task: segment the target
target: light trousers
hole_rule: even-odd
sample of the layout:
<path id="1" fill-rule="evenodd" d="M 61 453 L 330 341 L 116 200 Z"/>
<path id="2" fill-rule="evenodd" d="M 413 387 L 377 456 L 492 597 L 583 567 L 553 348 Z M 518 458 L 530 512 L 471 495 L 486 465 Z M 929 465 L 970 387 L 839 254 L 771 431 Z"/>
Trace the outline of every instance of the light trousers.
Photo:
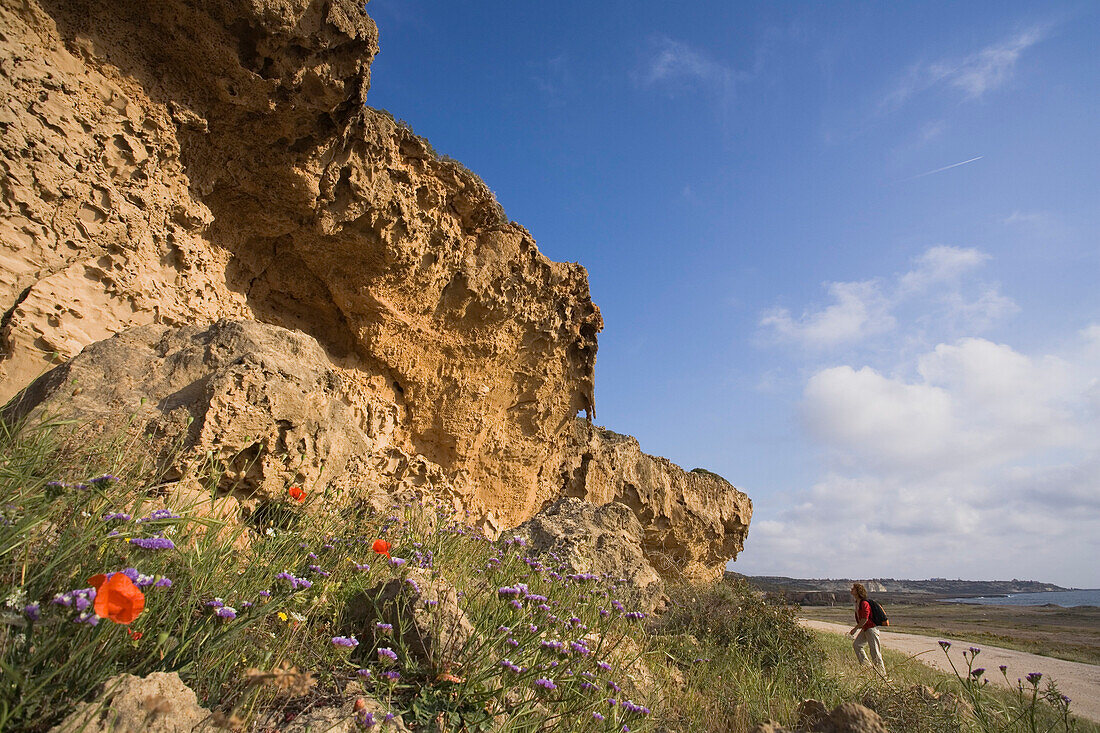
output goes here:
<path id="1" fill-rule="evenodd" d="M 877 626 L 862 630 L 854 637 L 853 646 L 856 656 L 862 665 L 869 666 L 873 665 L 882 675 L 886 675 L 885 665 L 882 657 L 879 630 Z M 870 662 L 863 648 L 868 646 L 870 655 Z"/>

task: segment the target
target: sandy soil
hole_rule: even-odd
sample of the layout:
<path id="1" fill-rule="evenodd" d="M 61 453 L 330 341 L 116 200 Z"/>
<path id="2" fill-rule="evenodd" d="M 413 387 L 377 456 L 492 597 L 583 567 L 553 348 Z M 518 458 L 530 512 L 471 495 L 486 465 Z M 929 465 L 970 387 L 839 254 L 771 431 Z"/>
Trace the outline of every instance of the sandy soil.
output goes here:
<path id="1" fill-rule="evenodd" d="M 992 682 L 1006 686 L 998 669 L 999 665 L 1007 665 L 1011 686 L 1015 686 L 1015 680 L 1032 672 L 1042 672 L 1045 679 L 1053 679 L 1061 692 L 1071 698 L 1071 713 L 1100 723 L 1100 666 L 1068 661 L 980 644 L 975 644 L 982 649 L 976 665 L 990 670 L 985 674 Z M 893 632 L 884 629 L 880 631 L 883 646 L 913 657 L 937 669 L 951 673 L 951 668 L 935 637 Z M 845 634 L 852 626 L 802 618 L 802 625 L 816 630 Z M 967 667 L 961 653 L 969 646 L 964 643 L 954 642 L 950 650 L 951 658 L 964 674 Z"/>

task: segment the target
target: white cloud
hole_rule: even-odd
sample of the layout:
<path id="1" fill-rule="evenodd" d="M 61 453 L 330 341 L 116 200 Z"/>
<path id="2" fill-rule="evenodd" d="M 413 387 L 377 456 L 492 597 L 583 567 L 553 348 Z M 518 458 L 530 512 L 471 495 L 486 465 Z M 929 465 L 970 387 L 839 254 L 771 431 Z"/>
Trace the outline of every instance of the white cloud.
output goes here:
<path id="1" fill-rule="evenodd" d="M 1048 26 L 1034 26 L 1001 41 L 985 47 L 962 58 L 944 59 L 930 63 L 918 63 L 910 66 L 903 78 L 884 98 L 880 104 L 880 109 L 884 111 L 895 111 L 919 93 L 938 86 L 946 86 L 961 92 L 966 99 L 974 100 L 1003 85 L 1009 80 L 1022 54 L 1028 49 L 1044 39 L 1048 31 Z"/>
<path id="2" fill-rule="evenodd" d="M 982 338 L 965 338 L 937 345 L 889 375 L 868 367 L 837 366 L 819 370 L 808 379 L 803 393 L 802 416 L 809 435 L 824 450 L 821 477 L 807 491 L 757 502 L 757 514 L 766 524 L 762 533 L 753 526 L 737 570 L 751 573 L 859 577 L 1029 577 L 1067 584 L 1100 584 L 1095 558 L 1100 551 L 1100 325 L 1093 323 L 1057 352 L 1030 354 Z"/>
<path id="3" fill-rule="evenodd" d="M 979 98 L 988 91 L 1004 84 L 1010 76 L 1020 56 L 1023 52 L 1043 39 L 1047 33 L 1041 27 L 1034 27 L 1000 43 L 989 46 L 969 56 L 959 63 L 941 63 L 932 67 L 932 73 L 964 92 L 970 98 Z"/>
<path id="4" fill-rule="evenodd" d="M 694 83 L 726 85 L 733 81 L 735 74 L 732 69 L 712 59 L 700 51 L 682 42 L 664 36 L 654 39 L 651 55 L 647 59 L 639 75 L 640 80 L 645 86 L 666 83 Z"/>
<path id="5" fill-rule="evenodd" d="M 932 247 L 915 260 L 915 268 L 899 277 L 899 289 L 904 292 L 921 290 L 931 285 L 954 280 L 966 272 L 975 268 L 990 259 L 989 255 L 973 248 L 962 248 L 942 245 Z"/>
<path id="6" fill-rule="evenodd" d="M 819 350 L 862 343 L 873 336 L 895 332 L 900 312 L 917 313 L 911 317 L 917 322 L 931 322 L 948 335 L 983 331 L 999 320 L 1016 312 L 1017 306 L 994 285 L 971 282 L 967 276 L 990 259 L 989 255 L 976 249 L 940 245 L 930 248 L 914 260 L 912 269 L 888 281 L 875 280 L 825 283 L 833 302 L 823 307 L 806 309 L 796 319 L 787 308 L 776 307 L 763 312 L 758 324 L 776 340 L 796 344 L 803 348 Z"/>
<path id="7" fill-rule="evenodd" d="M 827 287 L 835 302 L 819 311 L 806 311 L 797 319 L 792 318 L 787 309 L 777 308 L 764 313 L 760 322 L 762 326 L 772 328 L 778 337 L 812 347 L 827 347 L 860 340 L 866 336 L 890 330 L 894 325 L 894 319 L 889 313 L 889 304 L 875 281 L 827 283 Z"/>

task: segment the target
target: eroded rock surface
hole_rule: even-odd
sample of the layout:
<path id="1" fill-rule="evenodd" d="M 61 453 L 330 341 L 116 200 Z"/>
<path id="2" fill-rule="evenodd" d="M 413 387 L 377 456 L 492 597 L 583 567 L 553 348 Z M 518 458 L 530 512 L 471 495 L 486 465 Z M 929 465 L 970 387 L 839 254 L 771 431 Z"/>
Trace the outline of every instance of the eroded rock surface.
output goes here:
<path id="1" fill-rule="evenodd" d="M 618 502 L 630 508 L 643 528 L 643 549 L 650 563 L 663 576 L 696 579 L 714 579 L 720 577 L 726 561 L 735 557 L 742 550 L 752 513 L 752 501 L 719 475 L 699 469 L 687 472 L 665 458 L 644 454 L 635 438 L 577 421 L 573 425 L 572 448 L 562 470 L 562 495 L 580 498 L 597 505 Z"/>

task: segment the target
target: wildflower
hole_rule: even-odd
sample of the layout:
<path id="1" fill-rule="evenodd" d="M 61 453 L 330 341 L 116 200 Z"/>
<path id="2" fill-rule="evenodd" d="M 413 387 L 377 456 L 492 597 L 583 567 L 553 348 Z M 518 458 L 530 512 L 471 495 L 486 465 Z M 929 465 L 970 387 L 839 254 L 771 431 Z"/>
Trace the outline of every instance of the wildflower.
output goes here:
<path id="1" fill-rule="evenodd" d="M 405 565 L 407 561 L 402 558 L 390 558 L 389 562 L 392 566 L 399 567 Z"/>
<path id="2" fill-rule="evenodd" d="M 597 662 L 597 666 L 601 669 L 605 671 L 611 671 L 611 666 L 607 663 L 603 661 Z M 700 660 L 695 660 L 698 661 Z"/>
<path id="3" fill-rule="evenodd" d="M 223 599 L 216 597 L 210 601 L 209 601 L 204 604 L 205 606 L 215 608 L 219 608 L 225 605 Z"/>
<path id="4" fill-rule="evenodd" d="M 296 485 L 292 486 L 288 489 L 288 493 L 291 498 L 300 503 L 304 501 L 306 497 L 306 492 Z"/>
<path id="5" fill-rule="evenodd" d="M 357 719 L 360 725 L 364 728 L 369 730 L 377 723 L 374 719 L 373 713 L 363 711 Z"/>
<path id="6" fill-rule="evenodd" d="M 392 682 L 397 682 L 400 678 L 400 673 L 396 670 L 391 669 L 385 671 L 381 673 L 381 676 Z"/>
<path id="7" fill-rule="evenodd" d="M 139 641 L 143 636 L 143 632 L 136 632 L 131 629 L 126 629 L 128 634 L 133 641 Z"/>
<path id="8" fill-rule="evenodd" d="M 969 651 L 971 655 L 976 657 L 980 652 L 980 648 L 975 647 L 971 646 L 968 650 Z"/>
<path id="9" fill-rule="evenodd" d="M 101 521 L 105 522 L 117 520 L 120 521 L 129 521 L 133 518 L 131 514 L 120 512 L 116 512 L 114 513 L 108 513 L 101 516 Z"/>
<path id="10" fill-rule="evenodd" d="M 513 663 L 509 659 L 504 659 L 500 661 L 499 665 L 505 669 L 511 672 L 515 673 L 519 673 L 523 671 L 521 667 Z"/>
<path id="11" fill-rule="evenodd" d="M 270 591 L 266 590 L 262 590 L 259 592 L 259 596 L 264 598 L 266 599 L 270 598 L 271 594 Z"/>
<path id="12" fill-rule="evenodd" d="M 1000 670 L 1002 674 L 1006 674 L 1008 666 L 1003 664 L 999 666 L 999 670 Z"/>
<path id="13" fill-rule="evenodd" d="M 413 590 L 416 594 L 421 595 L 421 590 L 415 580 L 411 578 L 407 578 L 406 582 Z"/>
<path id="14" fill-rule="evenodd" d="M 137 520 L 138 524 L 155 521 L 179 518 L 180 515 L 174 513 L 172 510 L 166 508 L 155 510 L 148 516 Z"/>
<path id="15" fill-rule="evenodd" d="M 625 613 L 623 617 L 628 620 L 640 620 L 645 618 L 646 614 L 644 612 L 637 611 Z"/>
<path id="16" fill-rule="evenodd" d="M 974 668 L 969 674 L 976 679 L 980 678 L 984 674 L 985 670 L 984 668 Z"/>
<path id="17" fill-rule="evenodd" d="M 129 624 L 139 616 L 145 607 L 145 596 L 127 575 L 117 572 L 109 576 L 98 574 L 87 580 L 95 588 L 94 609 L 96 615 L 121 624 Z"/>
<path id="18" fill-rule="evenodd" d="M 375 553 L 385 555 L 389 560 L 392 546 L 387 540 L 377 539 L 372 543 L 372 549 Z"/>
<path id="19" fill-rule="evenodd" d="M 337 636 L 331 639 L 332 644 L 349 648 L 353 648 L 358 646 L 359 642 L 354 636 L 350 637 Z"/>
<path id="20" fill-rule="evenodd" d="M 621 688 L 614 681 L 608 680 L 606 684 L 608 688 L 617 693 L 621 692 Z"/>
<path id="21" fill-rule="evenodd" d="M 227 620 L 236 618 L 236 610 L 232 607 L 223 605 L 217 608 L 214 615 Z"/>
<path id="22" fill-rule="evenodd" d="M 154 583 L 154 587 L 161 588 L 167 588 L 171 587 L 172 583 L 171 579 L 166 577 L 162 577 Z"/>
<path id="23" fill-rule="evenodd" d="M 353 563 L 357 571 L 361 571 L 365 572 L 370 570 L 370 564 L 365 564 Z"/>
<path id="24" fill-rule="evenodd" d="M 111 474 L 105 474 L 89 480 L 89 483 L 93 485 L 98 486 L 117 482 L 119 479 Z"/>
<path id="25" fill-rule="evenodd" d="M 949 641 L 941 640 L 938 643 L 944 651 L 948 650 L 950 648 L 951 644 Z"/>
<path id="26" fill-rule="evenodd" d="M 381 622 L 376 622 L 375 626 L 378 631 L 385 633 L 391 633 L 393 629 L 392 624 L 385 623 Z"/>
<path id="27" fill-rule="evenodd" d="M 544 678 L 537 678 L 534 684 L 548 691 L 556 690 L 557 686 L 552 680 Z"/>
<path id="28" fill-rule="evenodd" d="M 368 669 L 358 669 L 356 673 L 359 676 L 365 678 L 369 678 L 372 676 L 372 672 Z"/>
<path id="29" fill-rule="evenodd" d="M 396 653 L 391 648 L 379 648 L 377 651 L 377 655 L 380 661 L 396 661 L 398 657 Z"/>
<path id="30" fill-rule="evenodd" d="M 605 717 L 601 714 L 599 712 L 593 711 L 592 716 L 596 721 L 600 721 L 601 722 L 605 720 Z"/>
<path id="31" fill-rule="evenodd" d="M 309 570 L 323 577 L 330 577 L 331 574 L 323 570 L 320 566 L 316 565 L 309 565 Z"/>
<path id="32" fill-rule="evenodd" d="M 244 608 L 250 608 L 254 605 L 251 601 L 245 601 L 241 603 L 241 607 Z"/>
<path id="33" fill-rule="evenodd" d="M 1036 672 L 1032 672 L 1027 675 L 1026 678 L 1029 683 L 1034 686 L 1038 686 L 1039 683 L 1042 677 L 1042 673 Z"/>
<path id="34" fill-rule="evenodd" d="M 163 537 L 153 537 L 151 538 L 130 538 L 129 543 L 142 548 L 151 550 L 174 549 L 175 545 L 170 539 Z"/>
<path id="35" fill-rule="evenodd" d="M 514 608 L 518 609 L 522 609 L 523 606 L 521 601 L 518 599 L 513 599 L 510 603 Z"/>
<path id="36" fill-rule="evenodd" d="M 24 615 L 31 621 L 36 623 L 40 618 L 40 603 L 32 603 L 25 606 L 23 610 Z"/>

